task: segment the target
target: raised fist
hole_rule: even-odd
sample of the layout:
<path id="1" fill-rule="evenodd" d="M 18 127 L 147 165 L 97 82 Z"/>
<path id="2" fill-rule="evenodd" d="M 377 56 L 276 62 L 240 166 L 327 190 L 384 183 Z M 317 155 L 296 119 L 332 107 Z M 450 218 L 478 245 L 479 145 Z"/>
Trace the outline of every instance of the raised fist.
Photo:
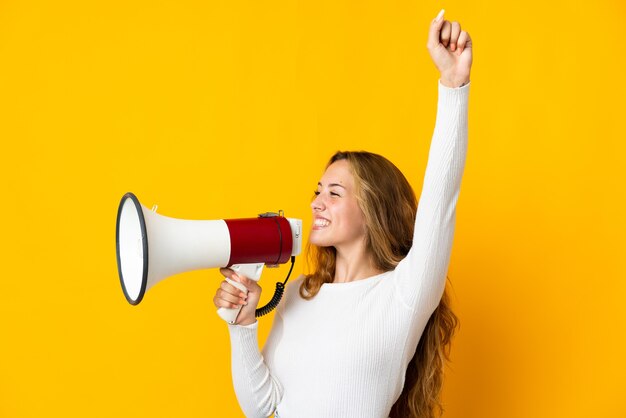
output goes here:
<path id="1" fill-rule="evenodd" d="M 443 19 L 444 10 L 442 9 L 438 16 L 432 21 L 430 26 L 427 44 L 428 50 L 435 65 L 441 74 L 441 80 L 442 84 L 448 87 L 459 87 L 470 82 L 470 71 L 472 63 L 472 41 L 468 32 L 461 30 L 460 24 L 456 21 L 450 22 Z"/>

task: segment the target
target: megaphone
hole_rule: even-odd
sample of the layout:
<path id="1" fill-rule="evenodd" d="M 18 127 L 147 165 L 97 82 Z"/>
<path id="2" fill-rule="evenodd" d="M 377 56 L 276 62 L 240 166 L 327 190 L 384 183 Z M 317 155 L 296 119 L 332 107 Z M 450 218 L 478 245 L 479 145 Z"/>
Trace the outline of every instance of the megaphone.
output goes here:
<path id="1" fill-rule="evenodd" d="M 302 245 L 302 219 L 286 218 L 281 213 L 268 212 L 253 218 L 206 220 L 187 220 L 168 217 L 156 213 L 156 207 L 149 209 L 141 204 L 133 193 L 126 193 L 122 198 L 118 208 L 116 231 L 116 247 L 118 271 L 122 289 L 127 300 L 132 305 L 140 304 L 147 290 L 164 279 L 182 272 L 209 268 L 228 267 L 258 282 L 264 265 L 275 267 L 292 259 L 292 267 L 296 256 L 300 254 Z M 218 308 L 218 316 L 233 325 L 242 306 L 234 309 Z M 247 294 L 247 289 L 240 283 L 227 278 L 228 282 Z"/>

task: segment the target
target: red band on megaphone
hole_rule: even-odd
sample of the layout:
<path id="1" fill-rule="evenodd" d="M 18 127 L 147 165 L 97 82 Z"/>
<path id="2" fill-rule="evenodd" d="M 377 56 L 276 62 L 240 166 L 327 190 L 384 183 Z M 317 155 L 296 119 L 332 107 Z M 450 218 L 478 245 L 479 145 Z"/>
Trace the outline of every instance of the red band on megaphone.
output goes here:
<path id="1" fill-rule="evenodd" d="M 228 265 L 248 263 L 280 264 L 285 263 L 290 259 L 293 244 L 290 224 L 287 219 L 281 216 L 237 219 L 224 219 L 229 230 L 231 243 L 231 252 Z"/>

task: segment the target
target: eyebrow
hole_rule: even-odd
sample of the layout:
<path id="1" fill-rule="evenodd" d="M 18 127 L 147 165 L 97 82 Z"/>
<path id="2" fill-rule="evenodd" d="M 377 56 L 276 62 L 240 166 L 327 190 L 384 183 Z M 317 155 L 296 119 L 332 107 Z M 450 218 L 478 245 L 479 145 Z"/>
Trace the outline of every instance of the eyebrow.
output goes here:
<path id="1" fill-rule="evenodd" d="M 346 189 L 343 185 L 336 183 L 332 183 L 327 186 L 330 187 L 336 186 L 341 187 L 345 189 Z M 323 186 L 321 182 L 318 182 L 319 187 L 320 186 Z"/>

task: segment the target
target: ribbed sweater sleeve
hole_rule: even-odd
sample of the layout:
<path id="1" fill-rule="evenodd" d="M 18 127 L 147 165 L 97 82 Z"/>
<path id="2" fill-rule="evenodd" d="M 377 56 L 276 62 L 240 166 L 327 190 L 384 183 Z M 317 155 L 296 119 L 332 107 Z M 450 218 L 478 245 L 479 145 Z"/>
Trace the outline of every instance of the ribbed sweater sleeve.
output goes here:
<path id="1" fill-rule="evenodd" d="M 456 214 L 456 206 L 466 159 L 468 131 L 468 103 L 470 83 L 458 88 L 448 88 L 438 81 L 438 97 L 437 116 L 416 216 L 412 248 L 407 255 L 396 267 L 396 274 L 398 296 L 406 305 L 415 310 L 432 313 L 439 303 L 445 287 L 445 281 L 452 245 Z"/>
<path id="2" fill-rule="evenodd" d="M 272 375 L 259 349 L 258 342 L 258 322 L 245 326 L 228 324 L 231 346 L 231 364 L 234 389 L 240 406 L 246 417 L 251 418 L 266 418 L 272 414 L 282 397 L 283 389 L 280 383 Z"/>

